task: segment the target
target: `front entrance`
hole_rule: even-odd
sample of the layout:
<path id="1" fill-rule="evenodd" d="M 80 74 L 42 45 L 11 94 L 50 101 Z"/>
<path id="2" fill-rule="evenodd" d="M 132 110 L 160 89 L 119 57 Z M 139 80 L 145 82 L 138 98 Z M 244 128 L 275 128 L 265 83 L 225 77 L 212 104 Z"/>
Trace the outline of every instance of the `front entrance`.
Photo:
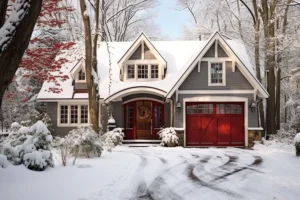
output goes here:
<path id="1" fill-rule="evenodd" d="M 124 113 L 125 135 L 125 139 L 159 139 L 157 133 L 160 129 L 160 128 L 164 126 L 164 104 L 156 101 L 144 100 L 139 100 L 128 103 L 124 105 Z"/>

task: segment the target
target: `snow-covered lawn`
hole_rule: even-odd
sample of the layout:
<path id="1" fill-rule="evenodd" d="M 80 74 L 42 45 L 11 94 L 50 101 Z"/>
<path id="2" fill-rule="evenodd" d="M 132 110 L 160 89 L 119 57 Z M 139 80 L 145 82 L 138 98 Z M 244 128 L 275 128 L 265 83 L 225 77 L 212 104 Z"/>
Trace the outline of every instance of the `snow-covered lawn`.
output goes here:
<path id="1" fill-rule="evenodd" d="M 0 199 L 7 200 L 104 200 L 139 199 L 151 199 L 155 200 L 182 199 L 264 199 L 300 199 L 300 158 L 295 157 L 294 147 L 267 147 L 260 145 L 254 150 L 247 150 L 232 148 L 224 148 L 194 149 L 151 147 L 146 148 L 118 147 L 111 153 L 104 153 L 101 158 L 87 159 L 80 159 L 75 166 L 61 167 L 59 161 L 59 155 L 55 154 L 56 168 L 50 168 L 43 172 L 33 172 L 22 166 L 10 166 L 5 169 L 0 168 Z"/>

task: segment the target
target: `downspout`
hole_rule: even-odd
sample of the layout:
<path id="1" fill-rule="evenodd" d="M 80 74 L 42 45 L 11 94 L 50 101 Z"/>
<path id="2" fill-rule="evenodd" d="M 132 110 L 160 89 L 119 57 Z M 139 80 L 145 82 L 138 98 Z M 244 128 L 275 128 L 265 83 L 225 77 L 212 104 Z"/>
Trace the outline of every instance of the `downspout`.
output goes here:
<path id="1" fill-rule="evenodd" d="M 174 110 L 173 103 L 174 105 L 173 100 L 173 99 L 170 99 L 170 127 L 173 127 L 174 121 Z"/>

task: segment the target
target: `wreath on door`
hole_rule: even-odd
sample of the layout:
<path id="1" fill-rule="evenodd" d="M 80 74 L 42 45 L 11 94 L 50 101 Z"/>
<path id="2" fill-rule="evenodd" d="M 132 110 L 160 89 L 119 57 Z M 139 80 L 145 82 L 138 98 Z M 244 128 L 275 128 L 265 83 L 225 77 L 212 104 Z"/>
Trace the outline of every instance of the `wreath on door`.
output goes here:
<path id="1" fill-rule="evenodd" d="M 139 118 L 143 120 L 148 119 L 149 118 L 151 113 L 149 108 L 146 106 L 140 106 L 138 110 L 140 112 L 138 112 L 139 114 Z"/>

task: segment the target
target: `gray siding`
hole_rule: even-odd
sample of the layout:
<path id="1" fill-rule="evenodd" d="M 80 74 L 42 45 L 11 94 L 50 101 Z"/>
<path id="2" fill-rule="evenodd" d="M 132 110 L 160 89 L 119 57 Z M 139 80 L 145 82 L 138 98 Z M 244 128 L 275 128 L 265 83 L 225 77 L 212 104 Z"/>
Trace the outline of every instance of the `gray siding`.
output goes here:
<path id="1" fill-rule="evenodd" d="M 221 46 L 218 44 L 218 57 L 228 57 L 228 56 Z"/>
<path id="2" fill-rule="evenodd" d="M 165 103 L 164 106 L 164 113 L 165 123 L 165 127 L 170 127 L 170 122 L 171 118 L 170 113 L 170 104 L 169 103 Z"/>
<path id="3" fill-rule="evenodd" d="M 141 44 L 132 55 L 129 59 L 130 60 L 140 60 L 141 58 L 142 49 Z"/>
<path id="4" fill-rule="evenodd" d="M 155 60 L 156 58 L 155 57 L 150 50 L 146 44 L 144 44 L 144 59 L 147 60 Z"/>
<path id="5" fill-rule="evenodd" d="M 213 43 L 211 47 L 209 49 L 204 56 L 205 57 L 215 57 L 215 43 Z"/>
<path id="6" fill-rule="evenodd" d="M 123 122 L 124 122 L 123 117 L 124 116 L 123 112 L 122 101 L 117 101 L 119 102 L 112 102 L 111 107 L 109 108 L 112 112 L 112 115 L 116 122 L 116 126 L 119 127 L 123 128 L 124 127 Z M 103 129 L 103 131 L 106 131 L 107 127 L 108 115 L 107 109 L 108 110 L 107 106 L 101 106 L 101 122 Z"/>
<path id="7" fill-rule="evenodd" d="M 74 85 L 75 88 L 73 89 L 87 89 L 87 84 L 85 83 L 75 83 L 75 87 Z"/>
<path id="8" fill-rule="evenodd" d="M 186 94 L 184 95 L 178 95 L 178 99 L 182 104 L 182 108 L 178 109 L 179 108 L 175 108 L 174 119 L 174 126 L 177 127 L 183 127 L 183 106 L 184 108 L 183 102 L 183 98 L 199 97 L 203 96 L 207 96 L 209 95 L 194 95 Z M 248 127 L 258 127 L 258 114 L 256 109 L 254 110 L 256 111 L 252 112 L 248 105 Z M 244 97 L 248 98 L 248 104 L 253 100 L 253 94 L 220 94 L 212 95 L 210 94 L 209 96 L 229 96 Z M 172 98 L 176 103 L 175 99 L 175 96 L 173 96 Z M 226 102 L 226 98 L 224 98 L 224 102 Z"/>
<path id="9" fill-rule="evenodd" d="M 52 121 L 54 131 L 52 133 L 53 136 L 64 136 L 68 134 L 69 132 L 70 131 L 76 127 L 58 127 L 57 124 L 57 116 L 58 114 L 57 105 L 58 107 L 57 102 L 48 102 L 47 105 L 47 113 L 51 119 L 51 123 Z"/>
<path id="10" fill-rule="evenodd" d="M 243 75 L 237 67 L 236 68 L 235 72 L 232 72 L 232 62 L 227 61 L 225 65 L 226 65 L 226 86 L 208 86 L 208 62 L 202 60 L 200 68 L 200 72 L 198 72 L 198 66 L 196 65 L 191 73 L 179 88 L 179 90 L 241 90 L 245 89 L 246 90 L 253 89 L 253 87 Z"/>

